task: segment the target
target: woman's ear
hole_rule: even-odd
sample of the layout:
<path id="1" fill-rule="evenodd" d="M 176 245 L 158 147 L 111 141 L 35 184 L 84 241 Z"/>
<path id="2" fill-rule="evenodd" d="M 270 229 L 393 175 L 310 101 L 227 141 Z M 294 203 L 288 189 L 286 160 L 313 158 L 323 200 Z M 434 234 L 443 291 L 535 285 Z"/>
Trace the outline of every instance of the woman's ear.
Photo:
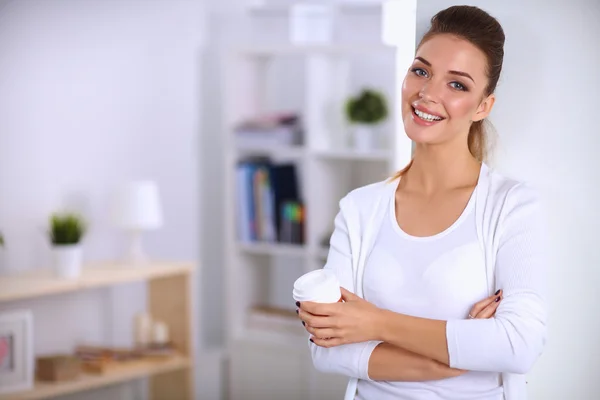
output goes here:
<path id="1" fill-rule="evenodd" d="M 477 122 L 482 120 L 488 117 L 492 110 L 493 106 L 495 102 L 495 95 L 491 94 L 484 99 L 479 106 L 472 120 L 473 122 Z"/>

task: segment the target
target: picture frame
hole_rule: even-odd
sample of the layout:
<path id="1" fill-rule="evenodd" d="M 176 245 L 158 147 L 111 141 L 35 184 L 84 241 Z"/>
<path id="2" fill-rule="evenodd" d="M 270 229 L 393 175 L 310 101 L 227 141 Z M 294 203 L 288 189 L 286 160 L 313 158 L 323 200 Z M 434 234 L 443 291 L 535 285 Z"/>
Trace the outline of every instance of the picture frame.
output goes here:
<path id="1" fill-rule="evenodd" d="M 32 389 L 34 384 L 34 365 L 35 359 L 33 347 L 33 315 L 31 311 L 27 310 L 12 311 L 0 312 L 0 394 L 10 393 Z"/>

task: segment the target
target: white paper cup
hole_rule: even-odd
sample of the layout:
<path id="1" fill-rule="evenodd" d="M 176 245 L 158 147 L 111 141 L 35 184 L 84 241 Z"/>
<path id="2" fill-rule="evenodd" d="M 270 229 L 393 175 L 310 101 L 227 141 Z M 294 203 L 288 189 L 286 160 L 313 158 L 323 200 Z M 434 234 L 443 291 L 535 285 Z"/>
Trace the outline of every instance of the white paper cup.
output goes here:
<path id="1" fill-rule="evenodd" d="M 334 273 L 329 270 L 319 269 L 305 274 L 295 281 L 293 289 L 293 298 L 298 302 L 308 301 L 322 303 L 335 303 L 341 300 L 341 295 L 340 284 Z"/>

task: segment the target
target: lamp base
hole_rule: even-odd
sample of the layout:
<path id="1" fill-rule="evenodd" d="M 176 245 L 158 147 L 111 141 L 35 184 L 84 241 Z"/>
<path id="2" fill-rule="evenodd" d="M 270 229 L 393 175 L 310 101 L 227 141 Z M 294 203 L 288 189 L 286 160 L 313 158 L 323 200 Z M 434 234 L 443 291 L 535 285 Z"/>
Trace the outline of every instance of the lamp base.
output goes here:
<path id="1" fill-rule="evenodd" d="M 126 258 L 126 262 L 134 266 L 142 266 L 148 264 L 148 258 L 143 249 L 142 242 L 142 231 L 130 231 L 130 240 Z"/>

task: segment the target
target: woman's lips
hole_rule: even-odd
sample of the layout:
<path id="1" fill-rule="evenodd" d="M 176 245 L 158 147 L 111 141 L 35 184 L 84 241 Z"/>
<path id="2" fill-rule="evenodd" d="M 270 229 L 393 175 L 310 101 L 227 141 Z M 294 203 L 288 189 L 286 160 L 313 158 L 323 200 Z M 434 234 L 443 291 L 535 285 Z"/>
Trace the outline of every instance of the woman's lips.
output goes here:
<path id="1" fill-rule="evenodd" d="M 413 121 L 419 125 L 424 126 L 431 126 L 443 121 L 445 118 L 440 116 L 423 111 L 423 109 L 419 107 L 419 109 L 412 107 L 412 117 Z"/>

